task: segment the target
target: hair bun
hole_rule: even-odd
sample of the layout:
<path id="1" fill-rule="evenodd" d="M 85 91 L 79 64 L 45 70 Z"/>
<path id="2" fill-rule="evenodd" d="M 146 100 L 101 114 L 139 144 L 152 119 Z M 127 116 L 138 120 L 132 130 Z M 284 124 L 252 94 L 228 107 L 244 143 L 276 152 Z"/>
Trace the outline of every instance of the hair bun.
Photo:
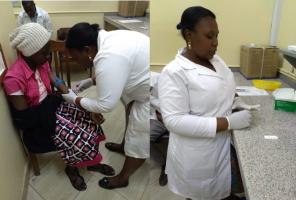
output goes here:
<path id="1" fill-rule="evenodd" d="M 100 29 L 98 24 L 93 24 L 89 26 L 94 30 L 97 31 Z"/>
<path id="2" fill-rule="evenodd" d="M 178 30 L 182 29 L 182 26 L 180 22 L 179 25 L 178 23 L 176 27 Z"/>

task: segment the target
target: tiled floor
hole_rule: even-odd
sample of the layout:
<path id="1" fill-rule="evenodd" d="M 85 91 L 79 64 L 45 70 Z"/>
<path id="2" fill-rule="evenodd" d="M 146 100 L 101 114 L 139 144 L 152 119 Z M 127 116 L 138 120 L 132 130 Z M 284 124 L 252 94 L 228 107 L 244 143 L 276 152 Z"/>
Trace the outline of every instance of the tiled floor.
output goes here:
<path id="1" fill-rule="evenodd" d="M 65 166 L 57 153 L 50 153 L 38 156 L 41 168 L 41 175 L 37 177 L 30 173 L 30 177 L 27 196 L 27 200 L 95 200 L 95 199 L 110 200 L 184 200 L 184 198 L 175 195 L 169 191 L 167 187 L 161 187 L 158 183 L 158 179 L 160 172 L 160 164 L 152 159 L 144 164 L 130 179 L 128 187 L 122 189 L 108 190 L 103 189 L 98 186 L 98 181 L 104 176 L 98 173 L 89 172 L 84 169 L 81 170 L 81 173 L 84 177 L 87 183 L 87 190 L 83 192 L 79 192 L 73 188 L 64 172 Z M 118 104 L 115 110 L 108 114 L 104 114 L 106 120 L 102 126 L 107 137 L 107 141 L 120 142 L 123 136 L 125 126 L 124 111 L 123 105 Z M 104 147 L 104 142 L 102 142 L 100 146 L 100 150 L 104 158 L 103 163 L 109 164 L 114 167 L 117 173 L 120 171 L 124 161 L 124 157 L 120 155 L 110 152 Z M 89 72 L 84 70 L 73 70 L 71 77 L 74 85 L 76 81 L 87 78 Z M 235 78 L 238 85 L 248 85 L 251 83 L 245 80 L 240 74 L 236 73 Z M 95 97 L 95 88 L 93 87 L 80 94 L 82 96 Z"/>
<path id="2" fill-rule="evenodd" d="M 176 200 L 185 198 L 178 198 L 167 189 L 167 187 L 160 187 L 158 184 L 158 177 L 160 173 L 160 166 L 154 161 L 146 161 L 142 167 L 130 178 L 129 186 L 125 188 L 112 190 L 106 190 L 98 186 L 98 181 L 104 176 L 101 174 L 87 171 L 83 168 L 81 172 L 87 184 L 87 190 L 83 192 L 79 192 L 73 188 L 64 172 L 65 165 L 57 153 L 50 153 L 46 154 L 43 154 L 38 157 L 41 169 L 41 176 L 34 176 L 31 171 L 27 195 L 27 200 L 93 200 L 97 199 L 108 200 L 131 200 L 166 199 Z M 114 111 L 104 115 L 106 120 L 102 126 L 107 137 L 106 141 L 100 143 L 100 151 L 103 156 L 103 163 L 109 164 L 114 167 L 117 174 L 120 171 L 124 161 L 124 157 L 115 153 L 109 152 L 104 146 L 104 142 L 109 141 L 120 142 L 123 136 L 125 126 L 124 111 L 123 105 L 119 103 Z M 73 86 L 77 81 L 88 77 L 88 71 L 87 71 L 77 69 L 72 71 L 71 77 L 72 81 Z M 93 87 L 79 94 L 82 96 L 95 97 L 95 88 Z"/>

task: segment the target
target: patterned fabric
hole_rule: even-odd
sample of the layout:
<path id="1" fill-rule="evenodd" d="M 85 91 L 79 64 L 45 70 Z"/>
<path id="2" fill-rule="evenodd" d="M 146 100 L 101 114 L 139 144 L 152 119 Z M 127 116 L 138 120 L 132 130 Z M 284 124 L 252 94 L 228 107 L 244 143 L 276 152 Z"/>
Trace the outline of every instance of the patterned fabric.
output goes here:
<path id="1" fill-rule="evenodd" d="M 56 125 L 56 133 L 53 139 L 56 146 L 62 158 L 67 165 L 78 167 L 82 167 L 94 165 L 100 163 L 102 157 L 98 150 L 98 146 L 101 140 L 105 140 L 105 136 L 100 126 L 90 119 L 90 113 L 79 109 L 76 105 L 63 102 L 57 110 L 56 113 L 57 118 Z"/>

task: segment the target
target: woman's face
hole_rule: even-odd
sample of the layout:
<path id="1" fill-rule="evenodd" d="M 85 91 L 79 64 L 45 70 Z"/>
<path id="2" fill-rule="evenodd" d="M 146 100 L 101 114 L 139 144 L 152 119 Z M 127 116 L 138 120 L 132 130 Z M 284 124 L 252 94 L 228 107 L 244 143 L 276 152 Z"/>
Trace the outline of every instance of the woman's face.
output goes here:
<path id="1" fill-rule="evenodd" d="M 215 19 L 211 17 L 206 17 L 202 19 L 195 25 L 195 27 L 194 31 L 189 31 L 185 34 L 186 42 L 190 41 L 191 43 L 191 50 L 194 55 L 198 58 L 200 59 L 207 60 L 211 59 L 215 54 L 217 49 L 218 44 L 218 40 L 217 38 L 219 33 L 218 26 Z"/>
<path id="2" fill-rule="evenodd" d="M 49 61 L 50 57 L 50 42 L 48 42 L 44 47 L 34 54 L 32 56 L 28 57 L 36 66 L 44 65 L 43 64 Z"/>
<path id="3" fill-rule="evenodd" d="M 80 50 L 74 49 L 68 49 L 68 51 L 73 60 L 79 64 L 86 67 L 92 67 L 93 65 L 92 59 L 90 59 L 89 53 L 89 49 L 84 49 Z"/>

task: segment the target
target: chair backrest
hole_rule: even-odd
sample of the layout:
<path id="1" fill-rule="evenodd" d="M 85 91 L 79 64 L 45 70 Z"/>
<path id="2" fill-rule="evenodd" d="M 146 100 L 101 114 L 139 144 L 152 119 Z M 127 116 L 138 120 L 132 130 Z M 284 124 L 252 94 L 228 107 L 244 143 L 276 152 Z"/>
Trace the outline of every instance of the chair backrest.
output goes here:
<path id="1" fill-rule="evenodd" d="M 66 49 L 65 45 L 65 41 L 59 40 L 52 40 L 50 41 L 51 47 L 51 51 L 54 57 L 54 61 L 55 65 L 56 73 L 57 76 L 63 79 L 63 67 L 62 63 L 65 64 L 67 77 L 67 83 L 69 88 L 71 84 L 70 77 L 70 70 L 69 63 L 72 62 L 72 59 Z"/>
<path id="2" fill-rule="evenodd" d="M 70 29 L 71 28 L 61 28 L 57 30 L 57 40 L 66 40 L 67 35 Z"/>
<path id="3" fill-rule="evenodd" d="M 62 70 L 61 67 L 61 63 L 60 54 L 64 53 L 65 51 L 65 45 L 64 41 L 59 41 L 51 40 L 50 43 L 51 49 L 52 55 L 53 53 L 55 67 L 56 73 L 57 76 L 62 78 L 63 76 Z"/>

